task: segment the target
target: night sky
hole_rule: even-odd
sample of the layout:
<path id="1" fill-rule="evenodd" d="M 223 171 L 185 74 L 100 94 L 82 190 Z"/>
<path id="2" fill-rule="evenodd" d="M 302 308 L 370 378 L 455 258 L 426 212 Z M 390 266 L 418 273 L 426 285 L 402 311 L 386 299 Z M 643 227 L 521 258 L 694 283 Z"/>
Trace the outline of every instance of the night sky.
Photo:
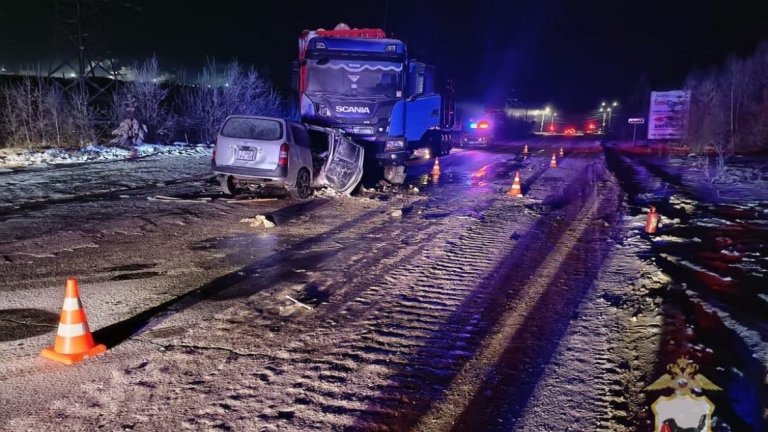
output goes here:
<path id="1" fill-rule="evenodd" d="M 101 0 L 89 30 L 92 35 L 90 50 L 95 55 L 107 53 L 127 62 L 156 53 L 163 68 L 195 70 L 210 56 L 222 61 L 235 57 L 264 69 L 281 88 L 289 84 L 290 63 L 297 55 L 297 37 L 304 28 L 331 27 L 341 21 L 357 27 L 383 26 L 408 42 L 411 53 L 438 65 L 443 75 L 455 78 L 462 99 L 498 104 L 511 95 L 528 104 L 550 103 L 568 110 L 592 109 L 603 99 L 623 98 L 633 90 L 644 74 L 655 89 L 672 89 L 680 84 L 690 69 L 709 67 L 722 62 L 730 53 L 747 55 L 760 40 L 768 40 L 768 1 L 627 1 L 583 2 L 560 0 L 525 2 L 496 0 L 463 2 L 463 7 L 447 6 L 445 1 L 390 0 L 388 9 L 386 1 L 224 0 L 201 2 L 186 0 Z M 0 65 L 15 69 L 20 64 L 48 64 L 52 56 L 55 35 L 54 0 L 0 0 Z"/>

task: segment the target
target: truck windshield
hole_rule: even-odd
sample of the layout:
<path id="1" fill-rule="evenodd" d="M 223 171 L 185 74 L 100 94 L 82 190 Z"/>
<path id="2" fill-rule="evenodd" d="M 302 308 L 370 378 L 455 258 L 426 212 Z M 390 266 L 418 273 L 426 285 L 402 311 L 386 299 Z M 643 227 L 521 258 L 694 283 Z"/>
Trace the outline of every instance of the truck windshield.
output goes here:
<path id="1" fill-rule="evenodd" d="M 346 96 L 381 97 L 393 98 L 401 96 L 401 75 L 403 68 L 402 64 L 389 62 L 375 61 L 358 62 L 343 60 L 308 60 L 308 80 L 307 93 L 321 94 L 323 93 Z"/>

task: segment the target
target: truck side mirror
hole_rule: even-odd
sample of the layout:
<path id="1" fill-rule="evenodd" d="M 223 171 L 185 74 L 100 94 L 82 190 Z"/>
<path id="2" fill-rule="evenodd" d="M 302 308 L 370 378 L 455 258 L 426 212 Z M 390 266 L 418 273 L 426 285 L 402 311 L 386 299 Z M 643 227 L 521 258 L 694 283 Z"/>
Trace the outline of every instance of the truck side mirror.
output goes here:
<path id="1" fill-rule="evenodd" d="M 423 95 L 425 88 L 425 72 L 426 64 L 415 62 L 409 65 L 408 74 L 408 84 L 407 88 L 408 90 L 407 95 L 409 99 Z"/>

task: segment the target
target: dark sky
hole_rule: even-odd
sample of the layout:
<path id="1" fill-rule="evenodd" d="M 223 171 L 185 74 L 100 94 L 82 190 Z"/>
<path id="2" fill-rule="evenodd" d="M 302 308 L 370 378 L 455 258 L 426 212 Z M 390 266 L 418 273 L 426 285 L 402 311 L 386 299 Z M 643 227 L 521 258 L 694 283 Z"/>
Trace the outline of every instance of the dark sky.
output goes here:
<path id="1" fill-rule="evenodd" d="M 729 53 L 748 54 L 760 40 L 768 40 L 768 0 L 733 1 L 616 0 L 606 1 L 543 0 L 530 2 L 496 0 L 463 2 L 463 6 L 447 6 L 447 1 L 419 0 L 390 0 L 387 13 L 387 1 L 297 0 L 216 0 L 207 2 L 187 0 L 101 0 L 89 30 L 92 35 L 91 51 L 95 56 L 109 51 L 115 58 L 131 60 L 156 53 L 164 69 L 183 67 L 191 72 L 204 63 L 207 55 L 223 61 L 234 57 L 265 69 L 279 86 L 288 85 L 291 61 L 297 56 L 297 37 L 304 28 L 331 27 L 342 21 L 357 27 L 387 25 L 387 30 L 408 42 L 410 51 L 438 65 L 443 75 L 454 77 L 463 99 L 498 103 L 513 94 L 526 103 L 551 103 L 570 110 L 591 109 L 604 98 L 620 98 L 630 93 L 644 73 L 656 89 L 676 88 L 690 69 L 708 67 L 723 61 Z M 0 0 L 0 65 L 11 66 L 41 62 L 46 68 L 55 43 L 54 0 Z"/>

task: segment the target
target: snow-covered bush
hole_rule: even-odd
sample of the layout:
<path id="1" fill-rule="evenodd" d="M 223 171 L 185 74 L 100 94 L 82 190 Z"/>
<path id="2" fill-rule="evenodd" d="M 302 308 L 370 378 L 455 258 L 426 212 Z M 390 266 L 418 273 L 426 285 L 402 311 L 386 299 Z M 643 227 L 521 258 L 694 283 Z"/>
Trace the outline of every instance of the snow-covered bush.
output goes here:
<path id="1" fill-rule="evenodd" d="M 174 128 L 171 103 L 169 99 L 169 86 L 161 82 L 161 75 L 157 58 L 153 56 L 141 64 L 133 66 L 134 72 L 131 80 L 120 83 L 118 90 L 112 95 L 111 110 L 112 121 L 122 127 L 123 122 L 127 119 L 137 120 L 142 126 L 147 139 L 156 142 L 169 142 L 173 139 Z"/>
<path id="2" fill-rule="evenodd" d="M 117 144 L 125 147 L 130 146 L 134 146 L 143 144 L 147 130 L 147 126 L 140 123 L 137 119 L 125 118 L 120 124 L 117 129 L 113 130 L 112 135 L 116 137 L 110 141 L 113 144 Z"/>

